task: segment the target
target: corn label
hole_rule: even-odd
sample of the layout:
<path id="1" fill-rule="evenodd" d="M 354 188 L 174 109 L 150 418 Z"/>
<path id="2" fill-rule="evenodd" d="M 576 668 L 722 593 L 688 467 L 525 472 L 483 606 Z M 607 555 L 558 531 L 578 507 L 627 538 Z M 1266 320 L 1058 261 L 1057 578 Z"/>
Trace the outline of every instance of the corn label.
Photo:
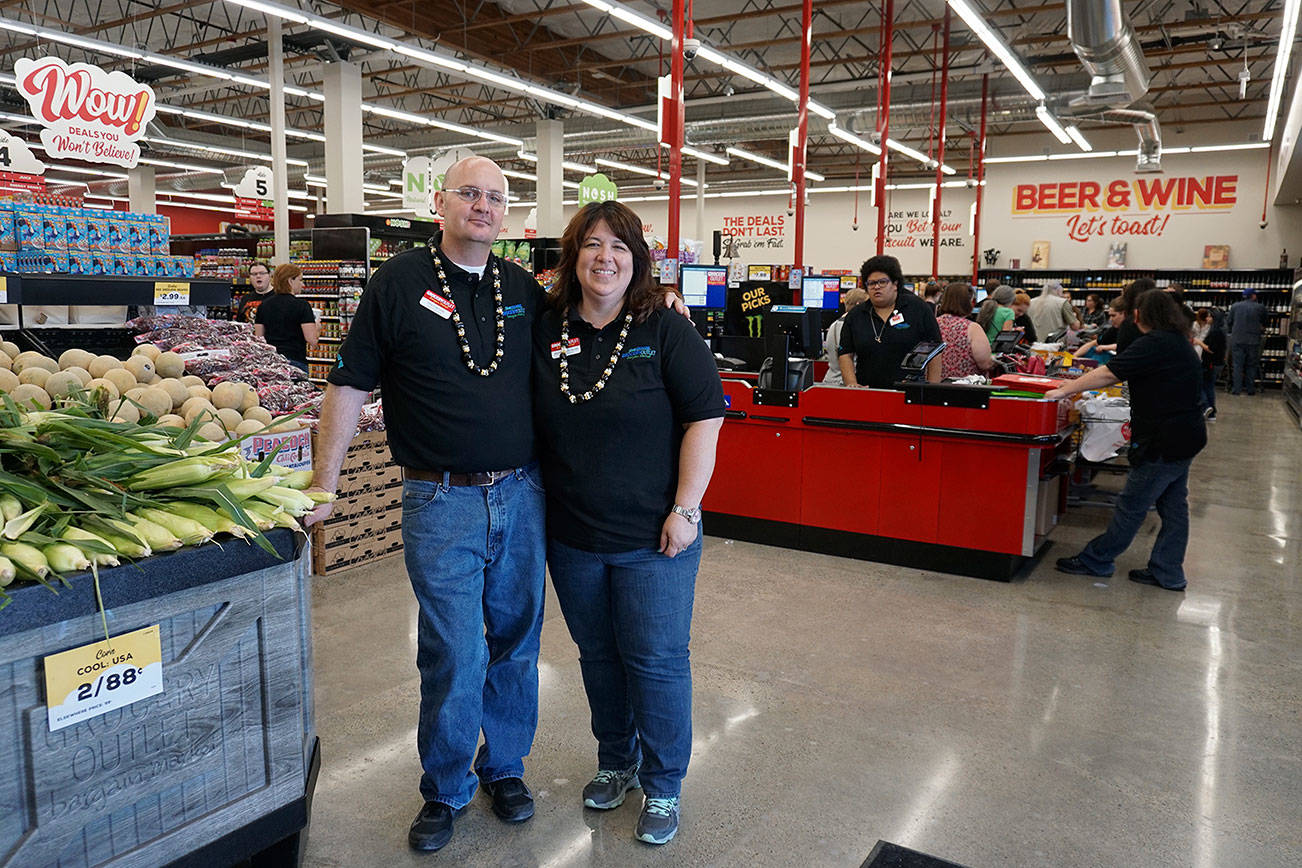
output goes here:
<path id="1" fill-rule="evenodd" d="M 160 632 L 158 624 L 102 641 L 44 657 L 44 667 L 49 729 L 54 731 L 163 692 Z"/>

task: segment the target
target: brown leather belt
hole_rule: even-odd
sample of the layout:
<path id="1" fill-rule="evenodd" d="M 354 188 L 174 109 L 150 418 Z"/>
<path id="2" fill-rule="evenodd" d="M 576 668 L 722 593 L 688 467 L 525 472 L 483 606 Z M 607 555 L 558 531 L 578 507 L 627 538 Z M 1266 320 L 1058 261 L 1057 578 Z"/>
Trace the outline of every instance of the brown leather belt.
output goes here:
<path id="1" fill-rule="evenodd" d="M 463 473 L 446 473 L 442 471 L 423 470 L 411 468 L 403 468 L 404 478 L 421 481 L 443 483 L 451 486 L 462 487 L 485 487 L 490 486 L 514 473 L 514 469 L 498 471 Z"/>

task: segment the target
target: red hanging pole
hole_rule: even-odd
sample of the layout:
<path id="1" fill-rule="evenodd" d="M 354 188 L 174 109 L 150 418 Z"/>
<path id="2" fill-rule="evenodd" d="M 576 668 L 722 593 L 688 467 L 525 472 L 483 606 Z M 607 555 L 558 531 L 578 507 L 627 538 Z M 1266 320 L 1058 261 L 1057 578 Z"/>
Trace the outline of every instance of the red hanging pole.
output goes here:
<path id="1" fill-rule="evenodd" d="M 932 212 L 933 233 L 932 254 L 932 279 L 938 279 L 943 173 L 945 153 L 947 100 L 949 65 L 950 29 L 950 8 L 947 4 L 943 21 L 942 58 L 939 116 L 937 131 L 937 142 L 934 158 L 937 162 L 936 175 L 936 188 Z"/>
<path id="2" fill-rule="evenodd" d="M 683 47 L 685 24 L 684 0 L 673 0 L 672 8 L 673 24 L 673 38 L 671 48 L 671 96 L 668 102 L 667 133 L 669 148 L 668 252 L 667 257 L 673 259 L 676 267 L 678 263 L 680 244 L 682 149 L 684 141 L 684 66 Z"/>
<path id="3" fill-rule="evenodd" d="M 788 161 L 792 169 L 792 179 L 795 185 L 794 220 L 794 267 L 803 267 L 806 183 L 805 173 L 807 154 L 808 124 L 808 107 L 810 87 L 810 69 L 812 45 L 812 12 L 813 0 L 802 0 L 802 28 L 800 82 L 796 142 Z"/>
<path id="4" fill-rule="evenodd" d="M 972 266 L 972 285 L 977 286 L 981 254 L 980 241 L 980 232 L 983 200 L 989 85 L 989 75 L 985 73 L 982 77 L 982 91 L 981 114 L 977 159 L 977 172 L 976 205 L 974 216 Z"/>
<path id="5" fill-rule="evenodd" d="M 879 103 L 878 128 L 881 138 L 881 153 L 879 159 L 879 172 L 875 191 L 878 211 L 877 220 L 877 255 L 885 253 L 886 240 L 888 152 L 890 95 L 893 31 L 893 0 L 883 0 L 881 32 L 881 47 L 879 53 Z"/>

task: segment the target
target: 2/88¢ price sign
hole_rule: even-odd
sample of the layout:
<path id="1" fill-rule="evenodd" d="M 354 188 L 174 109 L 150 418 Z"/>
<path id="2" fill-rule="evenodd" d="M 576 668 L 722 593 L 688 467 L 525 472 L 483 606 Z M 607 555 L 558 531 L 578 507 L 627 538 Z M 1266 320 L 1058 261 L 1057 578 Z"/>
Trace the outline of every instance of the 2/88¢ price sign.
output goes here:
<path id="1" fill-rule="evenodd" d="M 163 692 L 163 685 L 159 625 L 154 625 L 109 639 L 48 656 L 44 660 L 48 719 L 51 732 Z"/>

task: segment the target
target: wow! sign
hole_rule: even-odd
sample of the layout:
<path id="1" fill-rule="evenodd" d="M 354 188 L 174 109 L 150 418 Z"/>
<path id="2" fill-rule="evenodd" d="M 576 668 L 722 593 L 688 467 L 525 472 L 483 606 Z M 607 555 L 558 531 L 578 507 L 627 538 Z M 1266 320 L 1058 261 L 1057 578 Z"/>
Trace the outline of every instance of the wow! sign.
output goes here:
<path id="1" fill-rule="evenodd" d="M 107 72 L 96 66 L 80 63 L 68 65 L 55 56 L 35 60 L 24 58 L 17 61 L 14 69 L 17 89 L 26 99 L 33 115 L 43 126 L 41 139 L 50 158 L 62 157 L 134 167 L 139 157 L 138 139 L 144 135 L 146 125 L 155 115 L 155 98 L 152 89 L 135 81 L 123 72 Z"/>

